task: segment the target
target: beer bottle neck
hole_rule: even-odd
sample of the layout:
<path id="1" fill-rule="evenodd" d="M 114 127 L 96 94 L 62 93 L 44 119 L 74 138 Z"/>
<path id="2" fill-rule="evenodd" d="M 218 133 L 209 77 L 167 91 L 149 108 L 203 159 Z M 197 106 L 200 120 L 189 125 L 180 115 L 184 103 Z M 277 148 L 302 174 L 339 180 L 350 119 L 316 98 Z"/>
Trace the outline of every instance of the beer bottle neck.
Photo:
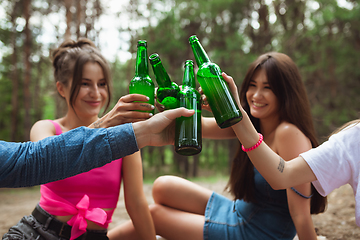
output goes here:
<path id="1" fill-rule="evenodd" d="M 137 76 L 148 76 L 149 74 L 148 65 L 147 52 L 147 48 L 144 46 L 138 46 L 137 53 L 136 63 L 135 74 Z"/>
<path id="2" fill-rule="evenodd" d="M 185 68 L 183 80 L 183 85 L 186 86 L 193 88 L 196 88 L 195 77 L 193 65 L 192 61 L 191 60 L 190 64 L 188 60 L 185 64 Z"/>
<path id="3" fill-rule="evenodd" d="M 203 48 L 200 42 L 197 40 L 198 41 L 194 41 L 191 43 L 191 47 L 193 51 L 195 59 L 196 62 L 199 67 L 203 64 L 207 62 L 211 62 L 207 54 Z"/>
<path id="4" fill-rule="evenodd" d="M 172 83 L 170 78 L 162 64 L 160 60 L 158 63 L 152 64 L 153 69 L 156 80 L 160 88 L 171 87 Z"/>

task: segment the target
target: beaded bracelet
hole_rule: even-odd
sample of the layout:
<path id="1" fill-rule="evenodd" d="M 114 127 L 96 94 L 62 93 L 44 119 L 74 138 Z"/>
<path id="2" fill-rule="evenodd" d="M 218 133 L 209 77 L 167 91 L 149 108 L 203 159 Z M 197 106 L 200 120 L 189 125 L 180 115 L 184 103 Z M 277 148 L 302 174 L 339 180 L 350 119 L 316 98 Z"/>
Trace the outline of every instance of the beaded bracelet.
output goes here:
<path id="1" fill-rule="evenodd" d="M 259 137 L 259 141 L 253 146 L 249 148 L 245 148 L 242 144 L 242 149 L 244 152 L 248 152 L 253 150 L 255 149 L 262 143 L 263 139 L 263 135 L 260 133 L 258 133 Z"/>

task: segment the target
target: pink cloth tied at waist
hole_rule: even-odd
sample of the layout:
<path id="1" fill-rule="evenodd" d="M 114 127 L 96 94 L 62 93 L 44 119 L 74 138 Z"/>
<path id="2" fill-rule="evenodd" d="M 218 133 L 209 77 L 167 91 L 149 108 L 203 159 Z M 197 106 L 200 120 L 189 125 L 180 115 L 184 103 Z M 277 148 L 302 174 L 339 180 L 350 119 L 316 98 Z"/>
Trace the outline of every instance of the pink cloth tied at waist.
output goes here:
<path id="1" fill-rule="evenodd" d="M 102 227 L 107 228 L 112 219 L 108 220 L 108 216 L 107 212 L 100 208 L 89 208 L 90 202 L 89 196 L 85 194 L 81 200 L 74 206 L 73 204 L 62 198 L 48 189 L 41 189 L 47 193 L 42 195 L 42 199 L 40 201 L 40 206 L 52 215 L 61 216 L 74 215 L 67 223 L 72 227 L 70 240 L 75 239 L 80 236 L 86 232 L 87 224 L 87 220 L 94 222 Z"/>

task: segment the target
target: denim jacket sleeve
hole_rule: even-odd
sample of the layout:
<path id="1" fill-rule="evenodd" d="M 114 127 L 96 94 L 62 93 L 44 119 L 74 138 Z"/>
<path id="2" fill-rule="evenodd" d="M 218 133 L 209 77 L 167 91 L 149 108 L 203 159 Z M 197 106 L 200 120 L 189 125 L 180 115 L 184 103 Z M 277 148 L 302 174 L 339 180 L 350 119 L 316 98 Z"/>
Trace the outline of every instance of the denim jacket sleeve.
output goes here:
<path id="1" fill-rule="evenodd" d="M 10 142 L 0 141 L 0 187 L 23 187 L 37 185 L 66 178 L 104 165 L 112 161 L 133 153 L 139 150 L 131 123 L 105 129 L 92 129 L 85 127 L 81 127 L 67 132 L 60 135 L 47 138 L 37 142 L 14 143 Z"/>

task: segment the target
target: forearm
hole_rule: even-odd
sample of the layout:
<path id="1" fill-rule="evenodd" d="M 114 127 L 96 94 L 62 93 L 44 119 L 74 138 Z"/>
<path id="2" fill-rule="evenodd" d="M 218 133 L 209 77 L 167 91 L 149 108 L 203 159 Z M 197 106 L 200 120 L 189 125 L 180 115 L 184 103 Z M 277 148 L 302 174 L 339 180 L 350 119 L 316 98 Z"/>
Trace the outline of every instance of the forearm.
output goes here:
<path id="1" fill-rule="evenodd" d="M 15 143 L 0 142 L 0 150 L 2 167 L 0 169 L 0 187 L 21 187 L 37 185 L 66 178 L 77 174 L 91 170 L 93 168 L 102 166 L 111 161 L 133 153 L 138 150 L 134 134 L 130 125 L 123 125 L 109 129 L 91 129 L 83 127 L 72 130 L 61 135 L 47 138 L 37 142 Z"/>
<path id="2" fill-rule="evenodd" d="M 237 137 L 232 129 L 233 128 L 228 128 L 222 129 L 218 126 L 215 120 L 215 118 L 211 117 L 203 117 L 201 118 L 202 124 L 202 136 L 203 138 L 212 139 L 232 139 Z"/>
<path id="3" fill-rule="evenodd" d="M 292 189 L 286 189 L 287 195 L 289 211 L 297 232 L 299 240 L 304 240 L 306 239 L 313 240 L 317 237 L 311 216 L 311 199 L 307 199 L 301 196 Z M 305 196 L 311 196 L 311 183 L 301 184 L 303 185 L 293 186 L 296 190 Z"/>
<path id="4" fill-rule="evenodd" d="M 285 162 L 280 160 L 281 158 L 267 146 L 265 142 L 262 142 L 259 147 L 247 153 L 250 159 L 256 168 L 264 177 L 274 189 L 278 188 L 279 183 L 283 182 L 284 173 L 282 169 L 284 168 Z M 240 142 L 245 148 L 249 148 L 255 145 L 259 141 L 259 137 L 258 133 L 252 124 L 247 114 L 243 112 L 243 119 L 238 123 L 232 126 L 233 129 Z"/>
<path id="5" fill-rule="evenodd" d="M 136 232 L 140 237 L 142 239 L 147 240 L 156 239 L 156 234 L 154 225 L 147 203 L 145 197 L 142 203 L 136 204 L 131 204 L 134 206 L 129 207 L 127 204 L 127 211 L 131 219 L 134 226 Z"/>
<path id="6" fill-rule="evenodd" d="M 313 225 L 312 219 L 310 214 L 307 214 L 307 216 L 299 216 L 292 218 L 293 221 L 296 229 L 299 240 L 315 240 L 317 239 L 317 235 L 315 229 Z"/>
<path id="7" fill-rule="evenodd" d="M 274 189 L 284 189 L 304 183 L 316 180 L 316 178 L 310 168 L 301 157 L 296 158 L 290 161 L 286 162 L 277 154 L 270 149 L 263 141 L 255 150 L 248 152 L 248 156 L 256 168 Z M 246 113 L 243 111 L 243 120 L 232 126 L 233 129 L 238 138 L 245 148 L 249 148 L 255 145 L 259 140 L 259 136 Z"/>

